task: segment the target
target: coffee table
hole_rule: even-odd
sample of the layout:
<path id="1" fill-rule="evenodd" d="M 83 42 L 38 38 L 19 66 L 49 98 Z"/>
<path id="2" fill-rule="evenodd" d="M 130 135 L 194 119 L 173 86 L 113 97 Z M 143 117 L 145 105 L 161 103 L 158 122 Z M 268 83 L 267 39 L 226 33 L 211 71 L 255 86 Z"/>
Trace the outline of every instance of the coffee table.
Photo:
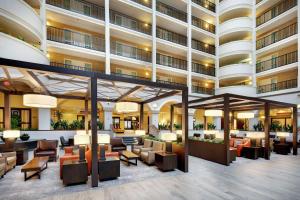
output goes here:
<path id="1" fill-rule="evenodd" d="M 137 165 L 137 160 L 139 157 L 139 156 L 131 152 L 126 150 L 127 151 L 122 151 L 120 156 L 120 160 L 126 162 L 129 167 L 131 165 L 129 164 L 136 165 Z M 130 161 L 133 160 L 134 160 L 134 162 Z"/>
<path id="2" fill-rule="evenodd" d="M 31 160 L 24 165 L 21 169 L 21 172 L 24 172 L 24 181 L 26 181 L 31 178 L 35 176 L 38 176 L 40 180 L 41 174 L 41 172 L 47 168 L 47 164 L 49 159 L 49 156 L 44 156 L 42 157 L 36 157 Z M 27 176 L 27 172 L 35 172 L 29 176 Z"/>

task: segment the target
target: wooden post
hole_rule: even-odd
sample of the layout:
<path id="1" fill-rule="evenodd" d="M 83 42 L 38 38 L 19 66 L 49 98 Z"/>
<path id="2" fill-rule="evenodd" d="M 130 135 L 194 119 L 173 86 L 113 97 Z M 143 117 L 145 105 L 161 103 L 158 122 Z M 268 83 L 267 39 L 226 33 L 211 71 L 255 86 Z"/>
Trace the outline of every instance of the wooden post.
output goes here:
<path id="1" fill-rule="evenodd" d="M 4 128 L 7 130 L 11 129 L 11 112 L 10 101 L 10 97 L 9 93 L 4 93 L 4 116 L 5 114 L 4 119 Z"/>
<path id="2" fill-rule="evenodd" d="M 205 115 L 204 118 L 204 124 L 203 129 L 206 130 L 207 130 L 207 119 Z"/>
<path id="3" fill-rule="evenodd" d="M 234 111 L 232 111 L 231 122 L 231 130 L 234 130 Z"/>
<path id="4" fill-rule="evenodd" d="M 172 104 L 170 107 L 170 131 L 172 132 L 173 131 L 174 119 L 174 107 Z"/>
<path id="5" fill-rule="evenodd" d="M 293 155 L 297 155 L 298 153 L 297 143 L 298 139 L 297 128 L 298 127 L 297 120 L 298 120 L 297 117 L 297 107 L 293 107 Z"/>
<path id="6" fill-rule="evenodd" d="M 186 89 L 182 91 L 182 132 L 183 130 L 182 137 L 182 142 L 184 146 L 184 161 L 183 159 L 184 165 L 184 169 L 181 170 L 188 173 L 188 128 L 189 130 L 188 125 L 188 88 L 186 88 Z"/>
<path id="7" fill-rule="evenodd" d="M 140 129 L 142 130 L 144 127 L 143 122 L 144 124 L 144 105 L 142 102 L 140 105 Z"/>
<path id="8" fill-rule="evenodd" d="M 230 141 L 229 136 L 230 132 L 229 121 L 230 123 L 229 110 L 229 97 L 228 95 L 224 95 L 224 109 L 223 107 L 224 113 L 224 119 L 223 123 L 224 131 L 224 147 L 225 145 L 224 154 L 226 162 L 225 164 L 228 166 L 230 165 Z"/>
<path id="9" fill-rule="evenodd" d="M 85 113 L 84 111 L 85 120 L 84 124 L 86 133 L 88 134 L 89 125 L 88 127 L 89 123 L 88 122 L 88 99 L 86 99 L 85 101 L 84 99 L 85 107 Z"/>
<path id="10" fill-rule="evenodd" d="M 97 78 L 95 77 L 91 77 L 91 93 L 90 91 L 91 97 L 91 120 L 92 140 L 91 144 L 92 154 L 92 166 L 91 183 L 92 187 L 98 187 L 98 160 L 97 151 L 98 147 L 97 140 Z"/>
<path id="11" fill-rule="evenodd" d="M 270 143 L 269 145 L 270 141 L 269 133 L 270 127 L 270 107 L 269 103 L 265 103 L 264 107 L 265 119 L 264 124 L 265 140 L 265 159 L 268 160 L 270 159 Z"/>

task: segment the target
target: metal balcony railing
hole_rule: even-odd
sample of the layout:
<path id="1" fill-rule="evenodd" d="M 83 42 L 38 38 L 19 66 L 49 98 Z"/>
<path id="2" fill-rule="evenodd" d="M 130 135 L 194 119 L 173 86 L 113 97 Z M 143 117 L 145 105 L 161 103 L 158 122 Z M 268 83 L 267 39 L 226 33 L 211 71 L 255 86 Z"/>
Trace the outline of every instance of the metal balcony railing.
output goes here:
<path id="1" fill-rule="evenodd" d="M 147 7 L 151 8 L 152 6 L 152 0 L 130 0 L 132 1 Z"/>
<path id="2" fill-rule="evenodd" d="M 265 47 L 270 45 L 287 38 L 293 35 L 297 34 L 298 29 L 297 27 L 297 23 L 290 25 L 278 31 L 272 33 L 267 36 L 262 38 L 258 40 L 257 40 L 256 44 L 256 48 L 257 50 Z"/>
<path id="3" fill-rule="evenodd" d="M 192 66 L 192 72 L 203 74 L 213 76 L 215 76 L 215 68 L 213 67 L 209 67 L 198 63 L 194 63 L 193 61 Z"/>
<path id="4" fill-rule="evenodd" d="M 105 51 L 105 42 L 104 38 L 92 35 L 79 33 L 65 29 L 55 28 L 57 27 L 48 26 L 47 29 L 47 39 L 53 41 L 66 44 L 93 50 L 100 51 Z"/>
<path id="5" fill-rule="evenodd" d="M 216 5 L 212 2 L 208 0 L 193 0 L 191 1 L 213 12 L 215 12 L 216 8 Z M 221 3 L 221 0 L 220 1 Z"/>
<path id="6" fill-rule="evenodd" d="M 61 8 L 74 12 L 87 16 L 102 20 L 104 20 L 104 8 L 95 4 L 82 0 L 67 0 L 69 1 L 63 0 L 46 0 L 46 2 L 47 4 L 55 6 Z"/>
<path id="7" fill-rule="evenodd" d="M 209 23 L 203 20 L 196 17 L 192 16 L 192 25 L 193 25 L 204 30 L 208 31 L 212 33 L 215 33 L 215 25 Z"/>
<path id="8" fill-rule="evenodd" d="M 169 56 L 160 54 L 161 53 L 157 53 L 156 59 L 156 63 L 160 65 L 168 66 L 174 68 L 185 70 L 187 70 L 187 62 L 188 61 L 184 60 Z"/>
<path id="9" fill-rule="evenodd" d="M 162 13 L 175 18 L 184 22 L 187 22 L 187 13 L 184 12 L 170 6 L 161 2 L 157 1 L 156 6 L 156 10 Z"/>
<path id="10" fill-rule="evenodd" d="M 144 77 L 139 76 L 135 75 L 128 74 L 120 73 L 111 72 L 112 75 L 123 77 L 128 78 L 130 78 L 142 80 L 150 80 L 150 78 Z"/>
<path id="11" fill-rule="evenodd" d="M 90 71 L 104 73 L 104 70 L 94 69 L 96 68 L 87 67 L 72 65 L 58 62 L 54 61 L 50 61 L 50 65 L 52 66 L 65 68 L 70 69 L 79 70 L 86 71 Z"/>
<path id="12" fill-rule="evenodd" d="M 210 88 L 207 88 L 198 86 L 192 85 L 192 93 L 206 94 L 210 95 L 214 95 L 214 89 Z"/>
<path id="13" fill-rule="evenodd" d="M 256 18 L 256 25 L 259 26 L 276 17 L 280 15 L 290 9 L 296 6 L 297 4 L 297 0 L 284 0 L 282 1 L 271 8 Z"/>
<path id="14" fill-rule="evenodd" d="M 165 40 L 182 45 L 187 46 L 187 37 L 183 35 L 178 34 L 174 32 L 169 31 L 165 29 L 163 29 L 159 27 L 157 27 L 156 30 L 156 37 L 161 39 Z"/>
<path id="15" fill-rule="evenodd" d="M 125 57 L 143 61 L 147 62 L 151 62 L 152 54 L 151 52 L 141 49 L 131 46 L 120 43 L 116 41 L 111 41 L 111 53 L 117 55 Z"/>
<path id="16" fill-rule="evenodd" d="M 265 71 L 276 68 L 290 64 L 298 62 L 298 51 L 294 51 L 296 52 L 291 52 L 268 60 L 260 62 L 256 64 L 256 73 L 262 72 Z"/>
<path id="17" fill-rule="evenodd" d="M 257 89 L 257 93 L 264 93 L 276 91 L 288 89 L 295 88 L 297 88 L 297 79 L 290 79 L 292 80 L 281 81 L 283 82 L 274 83 L 266 85 L 258 86 Z"/>
<path id="18" fill-rule="evenodd" d="M 149 24 L 136 19 L 118 12 L 111 10 L 110 11 L 110 22 L 119 26 L 120 26 L 136 31 L 150 35 L 151 35 L 152 31 L 152 26 Z"/>
<path id="19" fill-rule="evenodd" d="M 176 82 L 172 81 L 168 81 L 157 79 L 157 81 L 155 82 L 161 83 L 175 85 L 182 86 L 186 86 L 186 84 Z"/>
<path id="20" fill-rule="evenodd" d="M 203 43 L 203 42 L 193 39 L 192 42 L 192 48 L 200 51 L 205 52 L 210 54 L 215 55 L 215 46 Z"/>

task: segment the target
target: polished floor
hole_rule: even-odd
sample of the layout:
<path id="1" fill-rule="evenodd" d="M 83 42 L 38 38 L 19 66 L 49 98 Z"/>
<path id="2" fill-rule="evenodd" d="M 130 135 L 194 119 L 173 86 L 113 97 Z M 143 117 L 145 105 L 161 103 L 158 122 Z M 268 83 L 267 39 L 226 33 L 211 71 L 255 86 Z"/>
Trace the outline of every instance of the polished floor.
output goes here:
<path id="1" fill-rule="evenodd" d="M 137 168 L 132 167 L 128 168 L 122 165 L 121 172 L 121 178 L 113 182 L 100 183 L 98 188 L 90 188 L 89 185 L 80 185 L 69 187 L 64 187 L 58 179 L 57 174 L 58 166 L 54 163 L 46 170 L 44 175 L 41 180 L 35 179 L 23 183 L 23 177 L 18 168 L 8 174 L 5 178 L 0 180 L 0 199 L 73 199 L 91 200 L 94 199 L 139 200 L 154 200 L 152 199 L 166 200 L 170 199 L 175 200 L 180 199 L 193 200 L 206 199 L 204 200 L 225 199 L 239 200 L 243 199 L 264 200 L 272 199 L 285 200 L 300 200 L 300 156 L 285 156 L 272 154 L 272 159 L 268 161 L 261 159 L 255 161 L 241 158 L 229 167 L 224 166 L 193 157 L 189 158 L 190 164 L 189 173 L 183 173 L 178 171 L 167 173 L 161 173 L 154 167 L 148 167 L 140 162 Z"/>

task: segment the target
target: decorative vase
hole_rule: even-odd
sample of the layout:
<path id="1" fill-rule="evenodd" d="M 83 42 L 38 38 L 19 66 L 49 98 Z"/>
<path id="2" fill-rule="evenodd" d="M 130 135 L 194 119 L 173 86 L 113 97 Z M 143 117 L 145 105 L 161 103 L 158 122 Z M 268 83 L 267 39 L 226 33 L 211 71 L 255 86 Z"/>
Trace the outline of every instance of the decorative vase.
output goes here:
<path id="1" fill-rule="evenodd" d="M 30 136 L 28 134 L 24 134 L 20 136 L 20 138 L 22 141 L 26 141 L 29 140 Z"/>

